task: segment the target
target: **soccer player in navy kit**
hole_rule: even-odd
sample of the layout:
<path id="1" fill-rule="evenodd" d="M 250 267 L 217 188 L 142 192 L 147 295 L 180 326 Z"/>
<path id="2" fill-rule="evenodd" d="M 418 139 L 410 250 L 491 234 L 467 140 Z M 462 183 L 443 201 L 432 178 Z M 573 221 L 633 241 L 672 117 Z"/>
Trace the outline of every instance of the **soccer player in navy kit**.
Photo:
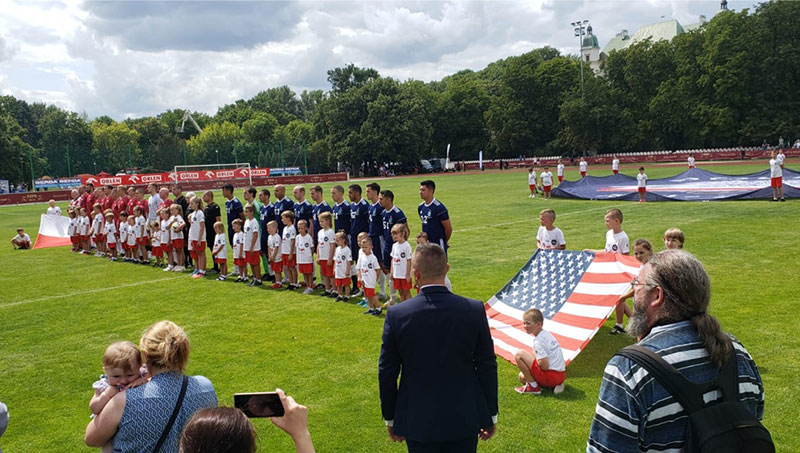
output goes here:
<path id="1" fill-rule="evenodd" d="M 420 183 L 420 198 L 424 201 L 418 205 L 418 213 L 420 217 L 422 225 L 422 229 L 428 236 L 429 242 L 441 246 L 446 253 L 448 248 L 448 243 L 452 233 L 452 227 L 447 208 L 440 202 L 434 198 L 435 184 L 433 180 L 425 180 Z"/>
<path id="2" fill-rule="evenodd" d="M 306 220 L 307 224 L 307 231 L 311 233 L 310 227 L 313 216 L 313 209 L 311 204 L 305 197 L 305 189 L 302 185 L 294 186 L 293 193 L 296 201 L 293 208 L 295 213 L 295 227 L 300 220 Z"/>
<path id="3" fill-rule="evenodd" d="M 294 203 L 292 200 L 285 196 L 285 187 L 280 184 L 274 186 L 273 192 L 276 198 L 274 205 L 274 219 L 279 220 L 283 212 L 287 210 L 294 212 Z M 284 225 L 281 221 L 277 221 L 279 234 L 282 236 Z"/>
<path id="4" fill-rule="evenodd" d="M 344 231 L 349 236 L 351 222 L 349 201 L 344 200 L 344 189 L 341 185 L 337 185 L 331 188 L 331 194 L 334 201 L 334 205 L 332 208 L 332 213 L 334 221 L 334 228 L 335 232 Z"/>
<path id="5" fill-rule="evenodd" d="M 379 264 L 383 262 L 384 238 L 384 233 L 382 219 L 383 208 L 379 201 L 380 189 L 380 185 L 374 182 L 366 185 L 366 197 L 369 202 L 369 206 L 368 210 L 369 216 L 369 222 L 368 233 L 373 245 L 372 253 L 377 259 Z M 377 272 L 377 286 L 380 296 L 386 297 L 385 286 L 385 276 L 383 272 Z"/>
<path id="6" fill-rule="evenodd" d="M 382 217 L 382 223 L 384 235 L 383 242 L 384 248 L 382 252 L 383 258 L 380 262 L 384 275 L 391 275 L 391 267 L 392 263 L 391 252 L 394 241 L 391 234 L 392 227 L 397 224 L 408 224 L 407 219 L 403 211 L 393 204 L 394 200 L 394 196 L 392 190 L 382 190 L 380 194 L 379 202 L 383 208 Z M 394 302 L 396 294 L 394 287 L 390 282 L 390 303 Z"/>
<path id="7" fill-rule="evenodd" d="M 318 232 L 322 230 L 319 220 L 319 215 L 325 212 L 331 212 L 331 206 L 324 200 L 323 195 L 322 186 L 316 185 L 311 188 L 311 197 L 314 202 L 312 206 L 312 216 L 311 233 L 314 240 L 313 248 L 315 253 L 317 253 L 317 238 Z M 314 288 L 324 287 L 321 282 Z"/>
<path id="8" fill-rule="evenodd" d="M 225 205 L 228 227 L 229 244 L 233 245 L 233 233 L 232 222 L 237 219 L 244 221 L 243 205 L 233 194 L 234 189 L 231 184 L 227 184 L 222 187 L 223 195 L 226 199 Z"/>
<path id="9" fill-rule="evenodd" d="M 261 229 L 261 263 L 263 268 L 268 276 L 268 280 L 274 282 L 274 272 L 269 265 L 268 255 L 269 253 L 268 241 L 269 235 L 267 226 L 271 220 L 275 220 L 274 215 L 275 206 L 270 200 L 271 195 L 269 189 L 262 189 L 259 193 L 259 200 L 261 204 L 259 212 L 257 214 L 259 218 Z"/>
<path id="10" fill-rule="evenodd" d="M 348 188 L 348 196 L 351 202 L 350 207 L 351 220 L 350 229 L 350 238 L 351 250 L 359 250 L 360 247 L 358 239 L 358 235 L 363 232 L 368 232 L 369 228 L 369 204 L 362 197 L 362 189 L 360 185 L 356 184 L 351 184 Z M 357 278 L 354 271 L 352 279 L 354 296 L 358 297 L 360 293 L 357 286 Z"/>

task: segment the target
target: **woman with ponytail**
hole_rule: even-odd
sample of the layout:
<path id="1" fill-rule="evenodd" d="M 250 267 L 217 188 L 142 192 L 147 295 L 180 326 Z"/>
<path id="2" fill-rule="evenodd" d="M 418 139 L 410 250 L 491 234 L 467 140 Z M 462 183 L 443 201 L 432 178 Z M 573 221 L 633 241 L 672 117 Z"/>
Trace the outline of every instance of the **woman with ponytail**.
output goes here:
<path id="1" fill-rule="evenodd" d="M 204 376 L 184 376 L 190 350 L 188 338 L 182 328 L 169 321 L 161 321 L 149 327 L 141 336 L 140 347 L 143 361 L 147 366 L 152 378 L 148 383 L 119 393 L 113 397 L 101 414 L 90 422 L 86 430 L 85 441 L 88 446 L 99 447 L 111 440 L 115 452 L 177 452 L 181 430 L 189 418 L 198 410 L 217 406 L 217 398 L 212 383 Z"/>

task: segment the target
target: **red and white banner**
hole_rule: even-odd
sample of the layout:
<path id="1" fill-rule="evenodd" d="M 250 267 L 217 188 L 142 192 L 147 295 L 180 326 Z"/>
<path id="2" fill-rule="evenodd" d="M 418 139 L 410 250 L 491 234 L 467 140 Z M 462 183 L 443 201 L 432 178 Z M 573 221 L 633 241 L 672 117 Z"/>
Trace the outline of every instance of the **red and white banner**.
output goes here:
<path id="1" fill-rule="evenodd" d="M 81 178 L 81 183 L 86 184 L 91 183 L 96 186 L 105 185 L 110 185 L 114 186 L 123 185 L 144 185 L 152 183 L 159 184 L 165 184 L 181 182 L 214 181 L 222 181 L 234 179 L 264 177 L 268 177 L 270 173 L 269 168 L 257 168 L 253 169 L 243 168 L 237 169 L 212 170 L 190 171 L 184 171 L 164 173 L 157 173 L 109 176 L 108 177 L 92 176 Z"/>
<path id="2" fill-rule="evenodd" d="M 39 231 L 33 249 L 47 248 L 51 247 L 66 246 L 72 244 L 68 235 L 69 217 L 43 214 L 41 216 Z"/>

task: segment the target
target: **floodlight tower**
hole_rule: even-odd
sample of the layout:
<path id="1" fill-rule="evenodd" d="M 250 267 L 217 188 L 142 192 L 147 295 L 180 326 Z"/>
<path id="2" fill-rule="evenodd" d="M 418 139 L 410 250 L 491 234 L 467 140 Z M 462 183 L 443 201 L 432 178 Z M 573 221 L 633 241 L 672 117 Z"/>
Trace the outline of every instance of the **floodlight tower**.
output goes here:
<path id="1" fill-rule="evenodd" d="M 583 63 L 582 49 L 583 43 L 583 37 L 586 33 L 586 27 L 589 21 L 590 20 L 581 20 L 570 23 L 574 28 L 574 36 L 579 37 L 579 58 L 580 66 L 581 88 L 581 93 L 582 105 L 584 101 L 584 86 Z"/>

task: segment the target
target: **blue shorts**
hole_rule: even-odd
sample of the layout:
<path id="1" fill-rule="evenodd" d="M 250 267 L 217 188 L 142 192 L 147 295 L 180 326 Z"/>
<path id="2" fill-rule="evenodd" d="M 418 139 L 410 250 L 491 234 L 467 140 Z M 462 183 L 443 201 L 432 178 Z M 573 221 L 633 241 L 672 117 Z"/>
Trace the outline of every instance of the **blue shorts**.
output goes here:
<path id="1" fill-rule="evenodd" d="M 373 247 L 373 253 L 379 263 L 383 263 L 385 258 L 384 250 L 385 250 L 384 244 L 384 240 L 383 236 L 373 236 L 375 237 L 370 237 L 372 241 Z"/>

